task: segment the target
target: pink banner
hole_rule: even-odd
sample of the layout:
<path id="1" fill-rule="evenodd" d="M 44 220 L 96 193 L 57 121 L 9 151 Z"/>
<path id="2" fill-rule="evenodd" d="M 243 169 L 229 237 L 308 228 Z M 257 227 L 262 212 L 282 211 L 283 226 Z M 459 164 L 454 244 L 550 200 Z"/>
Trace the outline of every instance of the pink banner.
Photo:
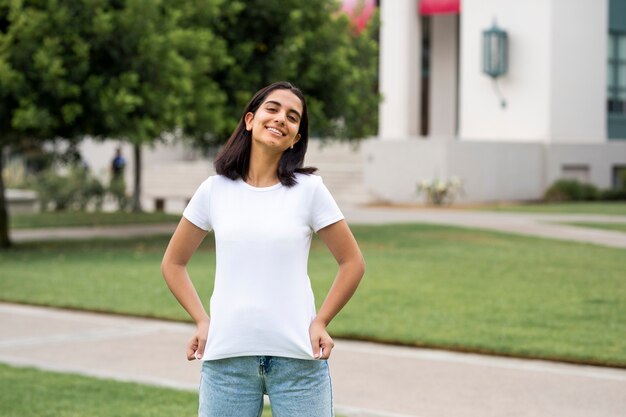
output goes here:
<path id="1" fill-rule="evenodd" d="M 460 0 L 421 0 L 419 6 L 419 11 L 420 15 L 426 15 L 449 14 L 460 14 Z"/>

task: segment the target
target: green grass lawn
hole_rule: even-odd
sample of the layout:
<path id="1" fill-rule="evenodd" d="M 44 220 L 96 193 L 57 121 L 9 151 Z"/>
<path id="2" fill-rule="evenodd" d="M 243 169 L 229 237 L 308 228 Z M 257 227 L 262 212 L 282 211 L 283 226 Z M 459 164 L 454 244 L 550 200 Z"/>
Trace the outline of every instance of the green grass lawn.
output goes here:
<path id="1" fill-rule="evenodd" d="M 568 222 L 566 223 L 558 223 L 560 224 L 564 224 L 583 227 L 592 228 L 622 232 L 626 232 L 626 223 L 612 223 L 590 222 Z"/>
<path id="2" fill-rule="evenodd" d="M 366 276 L 355 296 L 331 325 L 330 331 L 335 336 L 458 350 L 622 366 L 626 366 L 626 280 L 626 250 L 461 228 L 414 224 L 382 226 L 358 226 L 352 227 L 368 262 Z M 0 299 L 10 301 L 184 320 L 188 317 L 169 292 L 160 274 L 160 262 L 168 237 L 121 240 L 21 244 L 11 251 L 0 253 Z M 336 273 L 336 263 L 321 242 L 315 238 L 311 252 L 309 273 L 319 306 Z M 211 234 L 188 267 L 202 298 L 207 301 L 211 293 L 215 258 Z"/>
<path id="3" fill-rule="evenodd" d="M 501 205 L 480 207 L 481 210 L 535 213 L 564 214 L 590 214 L 613 215 L 626 215 L 626 202 L 572 202 L 568 203 L 541 203 L 529 204 Z"/>
<path id="4" fill-rule="evenodd" d="M 126 383 L 67 374 L 48 372 L 27 368 L 15 368 L 0 364 L 0 378 L 2 385 L 0 392 L 0 404 L 1 414 L 6 417 L 22 417 L 26 416 L 49 417 L 116 417 L 121 416 L 144 417 L 197 416 L 197 394 L 187 392 L 130 383 Z"/>
<path id="5" fill-rule="evenodd" d="M 23 417 L 27 416 L 48 417 L 172 417 L 190 417 L 197 416 L 198 400 L 196 393 L 110 380 L 98 379 L 76 375 L 42 371 L 30 368 L 17 368 L 0 364 L 0 378 L 2 385 L 0 392 L 0 408 L 2 417 Z M 266 407 L 262 417 L 272 417 L 271 410 Z"/>
<path id="6" fill-rule="evenodd" d="M 32 214 L 18 214 L 10 216 L 10 228 L 15 229 L 87 226 L 102 226 L 135 224 L 175 223 L 180 219 L 180 215 L 174 215 L 162 213 L 137 213 L 95 212 L 51 212 Z"/>

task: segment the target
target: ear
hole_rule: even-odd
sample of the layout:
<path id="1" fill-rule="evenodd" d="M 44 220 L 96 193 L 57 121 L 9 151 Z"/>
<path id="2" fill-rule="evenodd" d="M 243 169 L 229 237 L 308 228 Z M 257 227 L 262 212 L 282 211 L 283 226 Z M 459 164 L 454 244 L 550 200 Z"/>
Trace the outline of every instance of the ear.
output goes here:
<path id="1" fill-rule="evenodd" d="M 252 121 L 254 117 L 254 114 L 251 112 L 247 112 L 244 118 L 245 126 L 247 131 L 251 131 L 252 129 Z"/>
<path id="2" fill-rule="evenodd" d="M 300 140 L 301 136 L 300 134 L 297 134 L 295 138 L 294 137 L 294 141 L 292 145 L 292 146 L 294 145 Z"/>

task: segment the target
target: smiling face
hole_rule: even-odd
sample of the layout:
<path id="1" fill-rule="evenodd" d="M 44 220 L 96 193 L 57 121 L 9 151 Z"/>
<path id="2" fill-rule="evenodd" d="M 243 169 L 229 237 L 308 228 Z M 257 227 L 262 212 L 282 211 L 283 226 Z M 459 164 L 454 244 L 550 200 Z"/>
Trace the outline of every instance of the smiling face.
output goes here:
<path id="1" fill-rule="evenodd" d="M 280 89 L 271 92 L 260 106 L 255 113 L 248 112 L 245 116 L 245 122 L 246 130 L 252 132 L 252 147 L 260 146 L 282 154 L 286 150 L 296 143 L 300 138 L 299 130 L 303 106 L 301 101 L 295 94 L 288 90 Z"/>

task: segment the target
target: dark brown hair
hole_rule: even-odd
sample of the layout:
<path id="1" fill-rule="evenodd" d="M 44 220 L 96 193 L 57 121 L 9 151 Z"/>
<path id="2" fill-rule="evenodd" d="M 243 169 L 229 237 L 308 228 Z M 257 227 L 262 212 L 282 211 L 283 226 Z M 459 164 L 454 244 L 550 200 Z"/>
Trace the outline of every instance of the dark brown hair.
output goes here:
<path id="1" fill-rule="evenodd" d="M 303 93 L 289 82 L 282 81 L 270 84 L 257 92 L 248 103 L 244 109 L 242 117 L 234 131 L 215 159 L 214 164 L 217 173 L 233 180 L 241 178 L 245 180 L 248 176 L 251 148 L 251 132 L 246 130 L 245 116 L 248 112 L 255 113 L 271 92 L 281 89 L 290 91 L 299 98 L 302 104 L 302 113 L 298 132 L 300 139 L 294 145 L 293 149 L 290 148 L 284 151 L 279 162 L 277 175 L 281 183 L 286 186 L 292 186 L 297 183 L 295 173 L 311 174 L 318 170 L 313 167 L 303 167 L 304 159 L 308 145 L 309 131 L 309 125 L 307 106 Z"/>

